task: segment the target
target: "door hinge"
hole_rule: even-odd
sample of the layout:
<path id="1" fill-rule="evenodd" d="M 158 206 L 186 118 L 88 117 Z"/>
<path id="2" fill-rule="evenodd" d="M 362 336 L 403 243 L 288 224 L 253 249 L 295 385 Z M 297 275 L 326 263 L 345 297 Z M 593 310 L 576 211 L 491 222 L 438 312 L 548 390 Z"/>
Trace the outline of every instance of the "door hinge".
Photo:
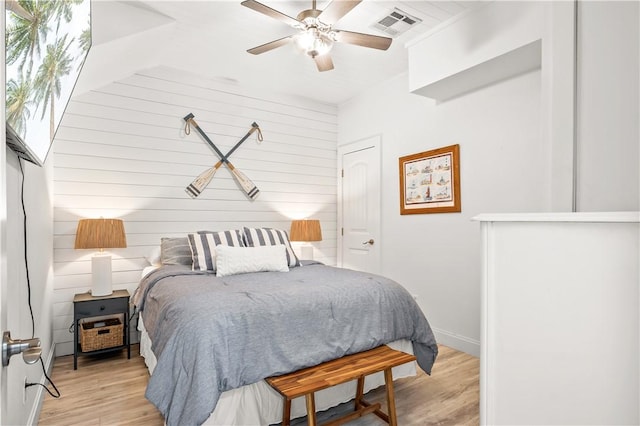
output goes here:
<path id="1" fill-rule="evenodd" d="M 343 237 L 344 233 L 344 228 L 341 228 L 341 234 Z"/>
<path id="2" fill-rule="evenodd" d="M 342 169 L 341 172 L 341 177 L 344 178 L 344 169 Z"/>

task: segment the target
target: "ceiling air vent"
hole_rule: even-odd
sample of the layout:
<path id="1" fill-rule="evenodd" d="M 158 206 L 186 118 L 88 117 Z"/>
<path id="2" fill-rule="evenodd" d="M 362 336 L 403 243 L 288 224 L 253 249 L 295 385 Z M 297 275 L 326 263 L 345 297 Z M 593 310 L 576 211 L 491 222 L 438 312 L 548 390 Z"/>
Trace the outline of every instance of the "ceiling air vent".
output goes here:
<path id="1" fill-rule="evenodd" d="M 403 11 L 395 7 L 394 10 L 374 24 L 373 27 L 386 33 L 391 35 L 393 37 L 397 36 L 405 32 L 413 26 L 422 22 L 422 20 L 410 15 Z"/>

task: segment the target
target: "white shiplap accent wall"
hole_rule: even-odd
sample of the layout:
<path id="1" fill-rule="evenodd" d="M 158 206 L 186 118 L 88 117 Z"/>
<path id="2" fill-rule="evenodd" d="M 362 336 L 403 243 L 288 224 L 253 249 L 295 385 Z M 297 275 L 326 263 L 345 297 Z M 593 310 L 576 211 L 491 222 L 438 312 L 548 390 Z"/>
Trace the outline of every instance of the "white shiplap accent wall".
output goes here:
<path id="1" fill-rule="evenodd" d="M 92 251 L 73 249 L 78 218 L 116 217 L 124 219 L 128 245 L 127 249 L 112 249 L 114 289 L 126 289 L 133 294 L 144 266 L 148 265 L 145 257 L 163 236 L 175 237 L 199 230 L 220 230 L 248 226 L 269 226 L 289 230 L 291 218 L 315 218 L 321 220 L 323 241 L 315 243 L 315 259 L 331 265 L 336 263 L 337 110 L 335 106 L 284 95 L 245 89 L 233 82 L 204 79 L 187 72 L 159 66 L 77 97 L 69 104 L 54 143 L 54 336 L 57 356 L 72 353 L 73 336 L 69 331 L 72 320 L 74 294 L 90 290 Z M 220 168 L 206 189 L 197 199 L 191 199 L 183 189 L 199 174 L 217 162 L 216 155 L 194 129 L 186 136 L 183 118 L 189 111 L 222 152 L 226 153 L 249 129 L 252 122 L 258 122 L 265 137 L 261 144 L 252 135 L 229 159 L 256 184 L 261 192 L 256 200 L 250 201 L 237 186 L 227 169 Z"/>

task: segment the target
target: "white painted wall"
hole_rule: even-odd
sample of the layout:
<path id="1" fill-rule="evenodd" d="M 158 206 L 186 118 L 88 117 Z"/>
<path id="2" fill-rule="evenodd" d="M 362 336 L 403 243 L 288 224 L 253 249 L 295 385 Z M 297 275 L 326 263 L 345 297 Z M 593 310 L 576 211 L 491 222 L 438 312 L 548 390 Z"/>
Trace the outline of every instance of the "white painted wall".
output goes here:
<path id="1" fill-rule="evenodd" d="M 607 210 L 619 211 L 640 210 L 640 170 L 638 158 L 640 154 L 640 3 L 636 1 L 581 1 L 578 8 L 579 43 L 578 48 L 578 173 L 577 202 L 579 211 L 598 211 Z"/>
<path id="2" fill-rule="evenodd" d="M 470 222 L 473 216 L 486 211 L 503 212 L 550 211 L 549 148 L 540 142 L 540 71 L 534 71 L 454 99 L 440 103 L 408 92 L 408 80 L 406 74 L 395 78 L 340 106 L 339 115 L 339 145 L 346 144 L 369 135 L 380 134 L 382 141 L 382 239 L 382 274 L 397 280 L 418 296 L 418 302 L 435 330 L 439 341 L 474 354 L 479 354 L 480 325 L 479 282 L 480 236 L 477 224 Z M 446 214 L 399 215 L 398 157 L 452 144 L 460 144 L 462 212 Z"/>
<path id="3" fill-rule="evenodd" d="M 503 72 L 488 65 L 517 51 L 520 46 L 542 39 L 541 63 L 542 67 L 543 126 L 545 143 L 550 143 L 552 151 L 553 209 L 559 211 L 639 210 L 640 206 L 640 173 L 638 162 L 640 139 L 640 108 L 639 104 L 640 82 L 640 3 L 625 1 L 581 1 L 575 2 L 493 2 L 444 24 L 408 43 L 410 74 L 410 90 L 425 95 L 442 92 L 444 88 L 457 95 L 461 86 L 474 81 L 486 82 L 493 75 L 496 82 Z M 577 62 L 573 62 L 577 34 Z M 574 82 L 577 96 L 574 104 Z M 573 69 L 577 67 L 577 80 Z"/>
<path id="4" fill-rule="evenodd" d="M 377 86 L 339 107 L 339 145 L 380 133 L 383 144 L 383 272 L 405 285 L 415 294 L 436 331 L 440 342 L 478 355 L 479 331 L 479 229 L 468 221 L 475 213 L 569 211 L 573 202 L 573 154 L 577 151 L 579 175 L 576 187 L 580 210 L 637 210 L 639 193 L 638 152 L 640 142 L 638 135 L 638 2 L 579 3 L 581 28 L 579 33 L 582 58 L 579 62 L 578 109 L 581 125 L 576 145 L 573 140 L 575 110 L 573 94 L 573 4 L 569 2 L 539 3 L 491 3 L 452 23 L 448 23 L 410 46 L 410 74 Z M 455 143 L 461 145 L 462 214 L 399 216 L 398 157 Z M 409 95 L 409 89 L 419 93 L 419 84 L 429 84 L 477 67 L 478 61 L 489 60 L 536 38 L 542 39 L 541 70 L 502 80 L 448 100 L 438 102 Z M 605 162 L 611 182 L 602 179 Z M 432 241 L 442 242 L 435 249 Z M 514 19 L 499 20 L 503 15 Z"/>
<path id="5" fill-rule="evenodd" d="M 68 107 L 54 144 L 54 257 L 55 261 L 54 334 L 57 355 L 72 353 L 72 335 L 68 330 L 72 322 L 72 301 L 74 294 L 90 290 L 92 251 L 73 249 L 78 218 L 91 217 L 116 217 L 124 219 L 128 248 L 112 250 L 114 289 L 127 289 L 132 294 L 139 281 L 142 268 L 147 264 L 144 258 L 163 236 L 174 237 L 201 230 L 221 230 L 247 226 L 269 226 L 289 230 L 291 219 L 308 217 L 321 220 L 323 241 L 315 243 L 315 259 L 331 265 L 336 263 L 336 173 L 337 107 L 262 91 L 249 91 L 231 82 L 207 80 L 182 71 L 160 67 L 142 72 L 74 98 Z M 248 200 L 224 167 L 218 170 L 208 187 L 197 199 L 191 199 L 183 190 L 200 174 L 219 160 L 194 129 L 186 137 L 183 118 L 190 112 L 218 147 L 225 153 L 247 132 L 254 121 L 260 125 L 265 140 L 259 145 L 252 135 L 229 159 L 257 185 L 261 192 L 255 201 Z"/>
<path id="6" fill-rule="evenodd" d="M 550 178 L 554 184 L 554 190 L 551 195 L 551 208 L 555 211 L 572 211 L 574 202 L 574 120 L 575 114 L 574 93 L 575 2 L 499 1 L 485 3 L 482 7 L 460 16 L 458 20 L 446 22 L 407 44 L 409 50 L 410 90 L 414 93 L 441 100 L 480 88 L 533 69 L 541 68 L 541 142 L 550 146 Z"/>
<path id="7" fill-rule="evenodd" d="M 547 11 L 545 6 L 538 2 L 489 2 L 477 8 L 460 15 L 421 35 L 407 43 L 409 51 L 409 87 L 411 91 L 423 91 L 426 87 L 458 76 L 464 71 L 475 69 L 474 75 L 482 74 L 483 70 L 475 68 L 506 53 L 535 42 L 540 39 Z M 491 81 L 491 75 L 475 78 L 479 83 Z M 450 87 L 451 92 L 457 92 L 456 88 Z M 509 64 L 502 64 L 503 68 L 508 68 Z M 497 74 L 501 70 L 490 70 Z M 464 85 L 464 82 L 457 80 L 458 84 Z"/>

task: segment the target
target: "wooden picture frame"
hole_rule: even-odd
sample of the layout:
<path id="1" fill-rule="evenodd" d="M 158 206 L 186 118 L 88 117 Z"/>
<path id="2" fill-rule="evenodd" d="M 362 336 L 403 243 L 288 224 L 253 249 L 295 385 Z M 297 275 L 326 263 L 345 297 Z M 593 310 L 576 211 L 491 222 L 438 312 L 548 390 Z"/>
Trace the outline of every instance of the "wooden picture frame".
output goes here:
<path id="1" fill-rule="evenodd" d="M 460 176 L 459 153 L 459 145 L 457 144 L 398 158 L 399 160 L 400 192 L 400 215 L 413 214 L 461 212 Z"/>

